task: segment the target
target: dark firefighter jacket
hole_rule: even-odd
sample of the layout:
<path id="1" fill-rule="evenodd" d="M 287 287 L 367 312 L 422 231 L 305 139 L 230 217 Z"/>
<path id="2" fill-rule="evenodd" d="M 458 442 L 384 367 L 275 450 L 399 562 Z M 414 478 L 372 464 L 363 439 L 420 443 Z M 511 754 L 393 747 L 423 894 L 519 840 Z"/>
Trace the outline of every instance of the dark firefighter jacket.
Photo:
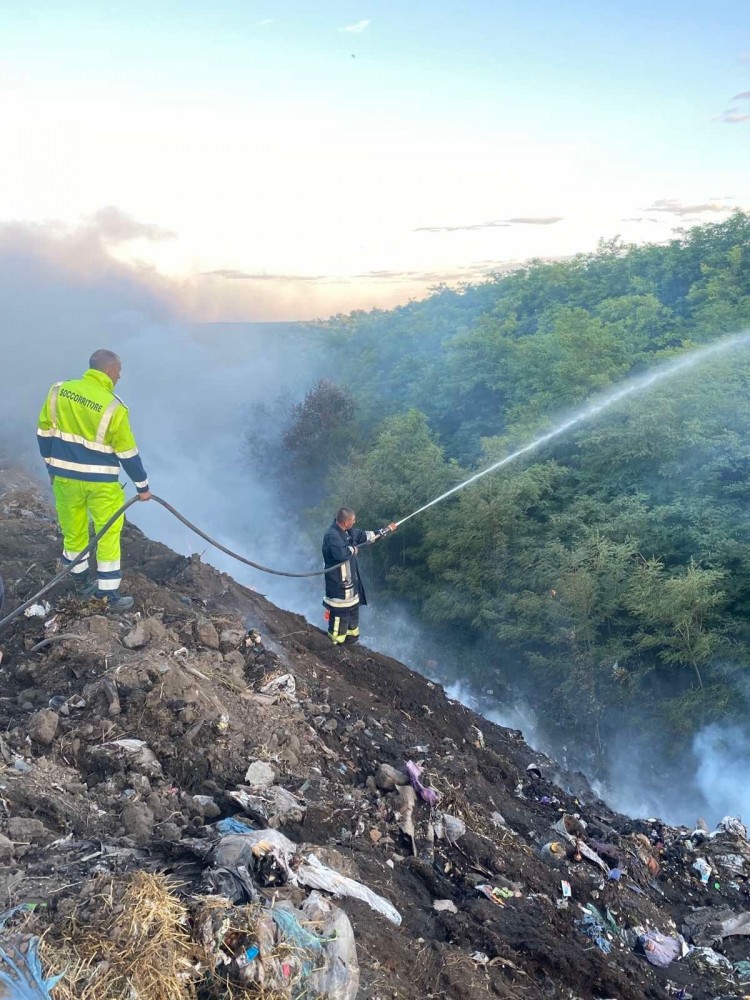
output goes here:
<path id="1" fill-rule="evenodd" d="M 363 605 L 367 603 L 364 589 L 359 572 L 354 547 L 376 538 L 376 532 L 362 530 L 354 527 L 347 532 L 334 521 L 325 534 L 322 549 L 325 567 L 333 566 L 339 563 L 345 563 L 336 571 L 325 574 L 325 603 L 333 607 L 350 607 L 358 603 Z"/>

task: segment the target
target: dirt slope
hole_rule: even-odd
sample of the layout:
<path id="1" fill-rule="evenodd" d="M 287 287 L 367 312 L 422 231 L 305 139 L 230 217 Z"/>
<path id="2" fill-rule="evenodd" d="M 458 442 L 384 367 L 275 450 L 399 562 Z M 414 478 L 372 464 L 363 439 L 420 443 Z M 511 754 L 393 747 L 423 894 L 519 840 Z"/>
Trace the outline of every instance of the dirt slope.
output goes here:
<path id="1" fill-rule="evenodd" d="M 94 601 L 82 604 L 63 585 L 42 617 L 23 618 L 0 637 L 0 890 L 6 903 L 38 902 L 37 928 L 54 940 L 98 879 L 143 871 L 167 873 L 181 899 L 200 893 L 206 864 L 195 844 L 215 842 L 214 822 L 246 813 L 232 792 L 243 791 L 248 764 L 258 760 L 272 766 L 275 784 L 299 797 L 301 808 L 273 821 L 293 841 L 314 845 L 329 866 L 360 881 L 395 905 L 403 920 L 397 927 L 360 900 L 340 901 L 355 929 L 363 998 L 638 998 L 743 996 L 733 963 L 750 957 L 747 937 L 735 935 L 658 968 L 647 962 L 637 938 L 652 929 L 674 937 L 692 913 L 747 912 L 750 847 L 740 828 L 711 838 L 616 815 L 592 795 L 584 776 L 568 774 L 527 747 L 520 733 L 499 728 L 446 698 L 442 689 L 395 661 L 362 647 L 335 649 L 323 632 L 199 561 L 179 556 L 130 527 L 126 528 L 124 562 L 128 592 L 136 597 L 136 613 L 116 618 Z M 59 540 L 53 513 L 30 481 L 5 468 L 0 495 L 0 569 L 7 585 L 6 613 L 53 575 Z M 403 773 L 408 760 L 425 767 L 422 777 L 441 797 L 435 811 L 418 795 L 411 838 L 402 796 L 381 764 Z M 591 904 L 610 925 L 586 937 L 584 906 Z M 120 739 L 145 741 L 149 755 L 111 746 Z M 700 856 L 714 869 L 706 885 L 692 866 Z M 291 673 L 295 690 L 274 689 L 273 680 Z M 503 891 L 495 903 L 482 893 L 480 884 Z M 199 986 L 199 996 L 230 996 L 214 988 Z M 567 837 L 551 828 L 568 815 Z M 570 883 L 570 900 L 562 903 L 562 881 Z M 557 855 L 542 850 L 549 841 L 560 845 Z"/>

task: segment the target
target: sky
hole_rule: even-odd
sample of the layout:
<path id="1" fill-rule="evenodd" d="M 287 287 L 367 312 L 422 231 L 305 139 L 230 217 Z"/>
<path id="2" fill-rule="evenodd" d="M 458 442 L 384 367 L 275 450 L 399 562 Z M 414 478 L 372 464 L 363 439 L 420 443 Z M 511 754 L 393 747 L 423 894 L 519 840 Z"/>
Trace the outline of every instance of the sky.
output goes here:
<path id="1" fill-rule="evenodd" d="M 750 5 L 743 0 L 683 1 L 497 0 L 373 0 L 311 3 L 292 0 L 113 0 L 4 0 L 0 7 L 0 107 L 3 153 L 0 163 L 0 224 L 32 224 L 47 233 L 95 232 L 109 253 L 167 289 L 177 309 L 192 321 L 303 319 L 406 302 L 442 282 L 476 281 L 532 258 L 556 258 L 594 250 L 599 239 L 666 240 L 676 228 L 724 219 L 735 207 L 750 209 Z"/>

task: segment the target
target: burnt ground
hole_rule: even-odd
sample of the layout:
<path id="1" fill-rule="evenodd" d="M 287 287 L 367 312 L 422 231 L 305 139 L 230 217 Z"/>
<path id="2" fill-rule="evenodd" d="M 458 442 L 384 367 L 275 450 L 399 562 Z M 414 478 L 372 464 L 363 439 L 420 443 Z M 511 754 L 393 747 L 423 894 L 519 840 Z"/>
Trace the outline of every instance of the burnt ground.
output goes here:
<path id="1" fill-rule="evenodd" d="M 388 899 L 403 916 L 399 928 L 357 900 L 340 901 L 354 928 L 360 965 L 362 998 L 603 998 L 743 997 L 732 963 L 750 958 L 750 943 L 745 936 L 726 937 L 658 969 L 645 959 L 637 937 L 653 929 L 674 937 L 690 914 L 703 908 L 748 911 L 750 846 L 740 830 L 711 837 L 618 815 L 595 797 L 583 775 L 567 773 L 526 745 L 521 733 L 497 727 L 446 697 L 442 688 L 387 657 L 361 647 L 333 648 L 325 633 L 194 558 L 183 558 L 128 525 L 124 542 L 125 589 L 137 599 L 134 612 L 115 618 L 96 601 L 78 602 L 66 583 L 47 598 L 52 606 L 42 617 L 20 618 L 0 639 L 0 847 L 0 890 L 5 903 L 35 902 L 51 934 L 102 872 L 162 871 L 187 895 L 198 893 L 204 866 L 194 848 L 216 820 L 244 813 L 230 793 L 243 785 L 247 766 L 258 759 L 273 766 L 277 783 L 304 800 L 304 813 L 274 821 L 294 841 L 312 844 L 336 866 Z M 0 490 L 0 567 L 7 589 L 5 613 L 37 591 L 53 574 L 60 543 L 53 513 L 28 480 L 7 469 Z M 424 766 L 423 780 L 440 794 L 439 811 L 463 821 L 467 830 L 455 838 L 434 836 L 435 813 L 420 799 L 414 813 L 414 839 L 404 833 L 402 800 L 378 771 L 383 763 L 403 772 L 407 760 Z M 578 927 L 589 904 L 608 922 L 597 943 Z M 153 756 L 139 759 L 110 747 L 116 739 L 144 740 Z M 294 694 L 260 690 L 286 672 L 294 677 Z M 714 869 L 706 885 L 692 866 L 702 856 Z M 497 903 L 485 897 L 478 884 L 505 890 Z M 568 837 L 552 829 L 566 815 Z M 435 900 L 451 901 L 453 909 L 435 910 Z M 542 850 L 550 841 L 559 844 L 557 854 Z M 570 898 L 563 902 L 562 881 L 570 884 Z"/>

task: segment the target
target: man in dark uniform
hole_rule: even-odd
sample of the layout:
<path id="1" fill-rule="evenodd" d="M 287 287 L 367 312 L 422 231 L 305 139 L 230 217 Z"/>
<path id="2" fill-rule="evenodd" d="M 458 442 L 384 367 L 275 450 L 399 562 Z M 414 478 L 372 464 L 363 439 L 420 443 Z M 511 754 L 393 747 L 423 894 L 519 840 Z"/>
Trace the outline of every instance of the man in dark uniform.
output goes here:
<path id="1" fill-rule="evenodd" d="M 324 537 L 322 548 L 325 568 L 339 566 L 336 570 L 325 574 L 326 586 L 324 604 L 330 638 L 336 645 L 357 643 L 359 639 L 359 607 L 367 602 L 356 559 L 359 545 L 373 542 L 396 530 L 396 522 L 376 532 L 355 528 L 356 514 L 351 508 L 341 507 Z"/>

